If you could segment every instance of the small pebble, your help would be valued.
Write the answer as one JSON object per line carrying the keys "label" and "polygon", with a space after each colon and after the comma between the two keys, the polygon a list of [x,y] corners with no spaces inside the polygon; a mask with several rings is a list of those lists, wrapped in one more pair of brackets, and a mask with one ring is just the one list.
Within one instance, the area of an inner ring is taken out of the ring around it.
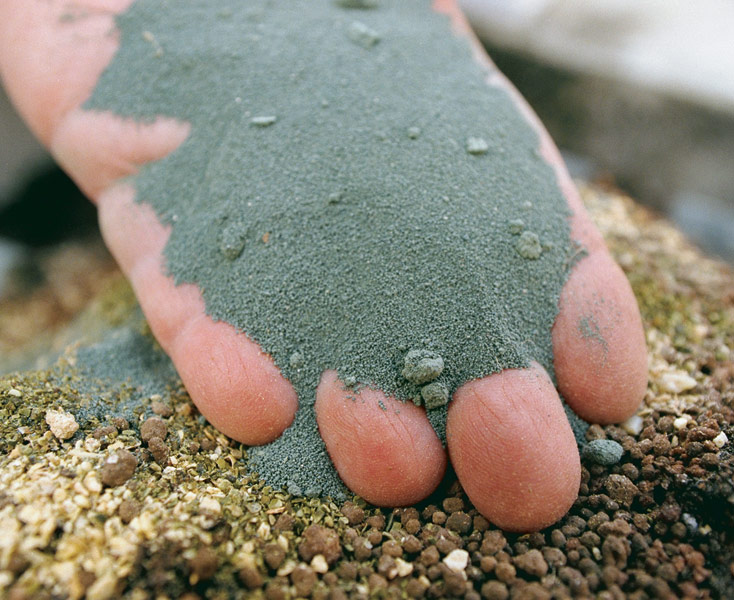
{"label": "small pebble", "polygon": [[476,515],[473,519],[473,525],[474,529],[478,532],[482,532],[486,531],[489,527],[489,521],[481,515]]}
{"label": "small pebble", "polygon": [[456,531],[461,534],[465,534],[471,529],[472,523],[472,518],[467,514],[462,511],[455,511],[447,519],[446,524],[446,528]]}
{"label": "small pebble", "polygon": [[341,511],[348,520],[350,525],[358,525],[363,522],[365,517],[364,511],[365,510],[351,502],[347,502],[342,506]]}
{"label": "small pebble", "polygon": [[114,435],[118,435],[118,431],[116,427],[109,425],[111,426],[105,426],[97,428],[93,431],[92,436],[96,439],[100,439],[107,438]]}
{"label": "small pebble", "polygon": [[382,530],[385,526],[386,520],[384,514],[377,514],[369,517],[366,521],[367,525],[372,528],[379,530]]}
{"label": "small pebble", "polygon": [[458,547],[455,538],[451,539],[447,537],[440,537],[436,542],[436,547],[442,555],[447,555]]}
{"label": "small pebble", "polygon": [[527,573],[536,577],[543,577],[548,571],[548,564],[540,551],[536,549],[532,549],[514,558],[513,561],[514,565],[518,567]]}
{"label": "small pebble", "polygon": [[380,36],[377,32],[366,25],[358,21],[353,21],[348,29],[348,36],[350,40],[356,44],[361,46],[367,50],[377,44],[380,40]]}
{"label": "small pebble", "polygon": [[273,527],[273,531],[292,531],[295,519],[291,514],[287,513],[282,513],[277,519]]}
{"label": "small pebble", "polygon": [[421,396],[427,410],[439,408],[447,404],[449,399],[449,395],[448,390],[444,384],[440,382],[434,382],[426,385],[421,388]]}
{"label": "small pebble", "polygon": [[614,465],[620,461],[624,452],[622,446],[614,440],[601,439],[597,439],[590,442],[583,448],[582,455],[582,459],[599,465],[608,466]]}
{"label": "small pebble", "polygon": [[240,570],[239,575],[240,579],[249,590],[254,590],[262,587],[263,583],[263,578],[259,571],[255,567],[249,566],[245,566]]}
{"label": "small pebble", "polygon": [[677,394],[693,389],[697,384],[696,380],[686,373],[686,372],[678,370],[672,370],[662,374],[658,380],[658,384],[662,390],[672,393]]}
{"label": "small pebble", "polygon": [[277,570],[284,561],[286,554],[282,547],[276,543],[268,543],[263,549],[263,558],[268,567],[273,570]]}
{"label": "small pebble", "polygon": [[397,558],[403,556],[403,550],[400,544],[393,540],[387,540],[382,544],[381,551],[383,555],[388,555]]}
{"label": "small pebble", "polygon": [[328,564],[333,564],[340,557],[342,552],[339,537],[335,530],[318,525],[311,525],[304,530],[302,540],[298,547],[299,556],[306,562],[310,562],[317,555],[322,555]]}
{"label": "small pebble", "polygon": [[206,513],[212,515],[216,515],[220,514],[222,509],[220,504],[218,500],[209,496],[204,496],[199,502],[199,513]]}
{"label": "small pebble", "polygon": [[694,534],[698,531],[699,525],[696,519],[691,514],[687,513],[682,513],[682,522],[686,525],[690,532]]}
{"label": "small pebble", "polygon": [[114,427],[121,431],[129,430],[130,428],[129,422],[125,418],[117,416],[118,417],[111,417],[110,421]]}
{"label": "small pebble", "polygon": [[466,568],[469,558],[469,554],[466,550],[460,549],[454,549],[443,559],[443,563],[455,572],[461,572]]}
{"label": "small pebble", "polygon": [[634,499],[639,493],[638,487],[626,476],[617,474],[613,474],[608,477],[605,486],[607,492],[612,499],[617,501],[626,506],[630,505]]}
{"label": "small pebble", "polygon": [[71,438],[79,428],[79,426],[75,419],[74,415],[63,410],[51,410],[46,410],[45,419],[52,433],[57,439],[64,440]]}
{"label": "small pebble", "polygon": [[712,442],[716,445],[717,448],[723,448],[728,442],[728,438],[726,434],[722,431],[717,436],[713,438]]}
{"label": "small pebble", "polygon": [[199,580],[207,580],[214,576],[219,566],[219,561],[215,552],[210,547],[203,547],[198,550],[196,555],[189,561],[189,566],[193,574],[195,574]]}
{"label": "small pebble", "polygon": [[340,203],[343,198],[343,194],[340,192],[333,192],[328,195],[327,200],[328,204],[334,205]]}
{"label": "small pebble", "polygon": [[169,449],[163,440],[157,437],[152,437],[148,442],[148,448],[157,464],[163,466],[167,466],[169,455]]}
{"label": "small pebble", "polygon": [[501,531],[495,530],[485,532],[482,543],[480,547],[480,551],[483,555],[487,556],[496,554],[501,551],[507,543],[507,541]]}
{"label": "small pebble", "polygon": [[417,127],[410,127],[407,132],[410,139],[416,139],[420,136],[421,132],[421,129]]}
{"label": "small pebble", "polygon": [[118,514],[123,523],[127,524],[140,513],[141,505],[136,500],[125,499],[121,503],[118,509]]}
{"label": "small pebble", "polygon": [[147,443],[153,438],[159,438],[160,440],[164,440],[168,434],[166,423],[161,419],[157,417],[150,417],[140,426],[140,435],[142,440]]}
{"label": "small pebble", "polygon": [[153,413],[162,417],[166,418],[172,416],[173,412],[170,406],[158,400],[154,400],[151,404],[151,409]]}
{"label": "small pebble", "polygon": [[430,546],[423,550],[420,555],[419,562],[426,567],[433,565],[438,563],[440,556],[438,549],[434,546]]}
{"label": "small pebble", "polygon": [[446,513],[442,511],[438,510],[431,515],[431,521],[437,525],[442,525],[446,523],[447,517]]}
{"label": "small pebble", "polygon": [[[408,535],[403,541],[403,547],[404,551],[410,554],[415,554],[419,552],[423,549],[423,544],[418,538],[413,535]],[[418,520],[412,520],[413,522]]]}
{"label": "small pebble", "polygon": [[691,420],[691,417],[688,415],[684,415],[677,418],[673,421],[673,425],[676,430],[681,430],[685,428]]}
{"label": "small pebble", "polygon": [[316,554],[311,561],[310,566],[315,572],[323,574],[327,572],[329,568],[329,566],[325,558],[322,554]]}
{"label": "small pebble", "polygon": [[213,440],[207,437],[203,437],[201,440],[200,445],[201,450],[208,452],[215,450],[218,444]]}
{"label": "small pebble", "polygon": [[103,484],[111,487],[115,487],[123,484],[131,478],[134,473],[137,466],[138,462],[134,455],[126,450],[120,450],[107,458],[100,471],[100,479]]}
{"label": "small pebble", "polygon": [[259,116],[251,118],[251,123],[256,126],[263,128],[268,127],[272,125],[277,121],[277,117],[273,115],[269,115],[267,116]]}
{"label": "small pebble", "polygon": [[642,430],[643,426],[643,419],[638,415],[633,415],[621,425],[625,432],[630,435],[635,436],[639,434]]}
{"label": "small pebble", "polygon": [[488,581],[482,585],[481,592],[482,599],[490,600],[506,600],[509,596],[509,592],[505,584],[499,581],[493,580],[492,581]]}
{"label": "small pebble", "polygon": [[412,563],[406,561],[401,558],[395,558],[395,565],[397,569],[397,577],[405,577],[409,575],[413,572],[414,567]]}
{"label": "small pebble", "polygon": [[296,594],[299,597],[307,597],[311,595],[311,592],[317,580],[317,577],[313,569],[305,565],[297,565],[290,575],[290,578],[295,588]]}
{"label": "small pebble", "polygon": [[508,562],[500,562],[495,569],[495,574],[497,578],[501,581],[509,583],[515,579],[516,575],[516,570],[514,566]]}
{"label": "small pebble", "polygon": [[338,568],[338,576],[347,581],[353,581],[357,579],[358,573],[358,567],[356,563],[352,562],[342,562]]}
{"label": "small pebble", "polygon": [[445,512],[450,514],[455,512],[464,510],[464,502],[461,497],[451,496],[446,498],[442,502],[442,507]]}
{"label": "small pebble", "polygon": [[479,137],[471,137],[467,139],[466,148],[467,152],[473,155],[482,155],[487,153],[489,149],[489,145],[483,138]]}

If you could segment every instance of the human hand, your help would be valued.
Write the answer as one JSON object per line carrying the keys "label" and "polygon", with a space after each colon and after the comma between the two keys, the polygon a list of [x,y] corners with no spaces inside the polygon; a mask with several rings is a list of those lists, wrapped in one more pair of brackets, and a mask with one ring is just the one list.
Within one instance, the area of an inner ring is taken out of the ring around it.
{"label": "human hand", "polygon": [[[156,338],[172,359],[198,409],[222,432],[250,446],[274,441],[292,423],[300,402],[295,389],[271,356],[232,324],[211,319],[201,288],[190,283],[175,285],[162,255],[178,225],[162,222],[150,204],[135,202],[136,188],[126,179],[146,163],[162,159],[197,136],[197,124],[166,113],[154,120],[137,121],[107,112],[82,108],[120,47],[113,16],[129,8],[130,0],[87,0],[83,2],[6,0],[0,8],[0,72],[13,100],[33,130],[98,207],[104,239],[131,282]],[[465,491],[480,512],[505,529],[534,530],[561,518],[577,495],[580,473],[576,444],[554,385],[542,365],[531,361],[529,368],[506,369],[462,384],[455,391],[447,414],[447,451]],[[507,82],[487,64],[493,85],[505,86],[521,114],[537,128],[540,154],[551,167],[544,176],[553,178],[570,211],[570,238],[581,243],[587,254],[576,261],[560,294],[559,311],[551,332],[554,369],[560,392],[577,414],[590,421],[604,423],[623,420],[635,411],[646,386],[645,344],[638,310],[628,284],[587,217],[552,142]],[[441,480],[448,458],[423,409],[370,388],[361,389],[358,397],[337,378],[338,363],[326,367],[315,391],[315,418],[329,454],[346,485],[372,503],[383,505],[411,504],[427,496]],[[453,2],[437,2],[435,8],[452,16],[454,35],[469,35]],[[206,170],[206,165],[190,164],[179,167],[181,177]],[[151,33],[140,37],[156,56],[158,39]],[[509,152],[522,136],[511,128],[505,141]],[[185,84],[175,78],[161,84],[174,92]],[[216,112],[210,126],[229,127]],[[507,174],[516,180],[545,172]],[[474,46],[476,60],[484,60],[478,46]],[[369,19],[360,13],[346,19]]]}

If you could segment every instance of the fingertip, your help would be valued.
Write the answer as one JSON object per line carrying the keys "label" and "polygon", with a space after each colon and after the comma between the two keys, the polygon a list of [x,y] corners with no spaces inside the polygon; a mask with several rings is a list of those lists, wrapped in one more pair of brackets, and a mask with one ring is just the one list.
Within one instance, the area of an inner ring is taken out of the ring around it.
{"label": "fingertip", "polygon": [[555,370],[560,391],[573,410],[585,420],[601,423],[622,422],[637,410],[647,388],[647,353],[644,332],[636,301],[625,275],[606,251],[597,251],[582,259],[574,268],[562,292],[559,304],[560,310],[552,331]]}
{"label": "fingertip", "polygon": [[257,345],[229,324],[214,321],[202,312],[199,316],[192,317],[171,344],[169,352],[186,388],[202,414],[220,431],[232,438],[248,445],[261,445],[275,440],[293,421],[298,405],[296,392],[288,381],[284,378],[271,358],[260,350]]}
{"label": "fingertip", "polygon": [[449,409],[447,432],[450,457],[463,488],[477,509],[492,522],[504,529],[516,531],[534,531],[554,523],[566,513],[576,498],[580,482],[580,463],[575,440],[557,394],[549,377],[539,365],[534,364],[528,369],[511,369],[467,383],[456,391]]}
{"label": "fingertip", "polygon": [[399,506],[413,504],[430,494],[441,481],[447,464],[445,451],[422,410],[410,402],[401,402],[374,389],[364,388],[356,392],[344,388],[335,371],[326,371],[317,389],[315,409],[320,432],[330,456],[342,480],[354,492],[373,504],[385,506]]}

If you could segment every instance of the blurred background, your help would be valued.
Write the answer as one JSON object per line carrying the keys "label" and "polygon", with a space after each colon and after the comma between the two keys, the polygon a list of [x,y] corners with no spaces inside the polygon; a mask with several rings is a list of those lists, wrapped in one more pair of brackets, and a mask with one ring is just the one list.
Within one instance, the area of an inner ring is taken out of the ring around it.
{"label": "blurred background", "polygon": [[492,58],[532,105],[564,154],[574,176],[614,183],[639,201],[666,215],[704,249],[734,264],[734,0],[459,0]]}
{"label": "blurred background", "polygon": [[[616,185],[640,201],[671,218],[704,249],[734,262],[734,0],[509,0],[459,0],[493,59],[530,102],[561,148],[574,176]],[[33,281],[35,257],[53,247],[95,235],[95,211],[29,134],[0,88],[0,294],[8,290],[8,281]]]}

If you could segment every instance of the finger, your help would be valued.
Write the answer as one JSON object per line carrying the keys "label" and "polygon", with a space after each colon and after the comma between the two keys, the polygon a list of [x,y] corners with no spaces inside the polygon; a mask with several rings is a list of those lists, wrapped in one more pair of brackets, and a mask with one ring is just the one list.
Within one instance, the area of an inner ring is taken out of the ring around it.
{"label": "finger", "polygon": [[568,403],[579,416],[591,422],[606,423],[620,422],[632,415],[639,405],[647,387],[647,365],[645,339],[637,305],[628,282],[623,273],[606,251],[598,251],[582,259],[574,268],[561,294],[560,311],[552,331],[554,363],[559,389]]}
{"label": "finger", "polygon": [[519,531],[538,530],[556,521],[566,513],[576,498],[580,482],[580,465],[576,442],[553,384],[541,365],[534,363],[529,369],[510,369],[465,384],[455,392],[448,411],[447,436],[450,457],[463,488],[476,508],[493,523],[505,529]]}
{"label": "finger", "polygon": [[91,93],[100,75],[118,48],[118,37],[114,24],[114,16],[127,8],[133,0],[48,0],[42,1],[4,0],[0,5],[0,73],[9,95],[38,138],[50,148],[53,134],[66,114],[81,104]]}
{"label": "finger", "polygon": [[172,359],[192,399],[205,417],[218,429],[230,437],[250,445],[262,444],[276,439],[293,420],[297,406],[296,392],[282,376],[270,357],[263,353],[255,343],[227,323],[213,321],[205,312],[203,299],[195,285],[176,285],[162,271],[162,250],[168,238],[168,231],[160,224],[150,208],[135,203],[133,189],[119,184],[101,195],[99,203],[100,223],[105,241],[132,284],[154,335]]}
{"label": "finger", "polygon": [[560,313],[553,330],[554,366],[561,393],[575,411],[588,420],[604,423],[623,420],[633,414],[641,401],[647,385],[647,365],[644,333],[636,302],[626,278],[608,253],[601,235],[589,218],[557,148],[531,108],[509,81],[498,71],[484,51],[454,0],[435,0],[434,9],[449,16],[457,34],[465,36],[473,47],[475,59],[487,69],[487,79],[490,84],[502,87],[512,98],[517,107],[538,134],[540,154],[554,171],[557,182],[571,210],[571,239],[583,249],[587,256],[579,261],[571,273],[559,301]]}
{"label": "finger", "polygon": [[315,407],[319,429],[329,454],[341,478],[350,489],[373,504],[388,506],[409,505],[423,499],[433,491],[442,479],[447,463],[445,453],[423,410],[410,402],[401,402],[376,390],[364,388],[357,392],[345,388],[338,379],[335,371],[326,371],[318,388]]}

